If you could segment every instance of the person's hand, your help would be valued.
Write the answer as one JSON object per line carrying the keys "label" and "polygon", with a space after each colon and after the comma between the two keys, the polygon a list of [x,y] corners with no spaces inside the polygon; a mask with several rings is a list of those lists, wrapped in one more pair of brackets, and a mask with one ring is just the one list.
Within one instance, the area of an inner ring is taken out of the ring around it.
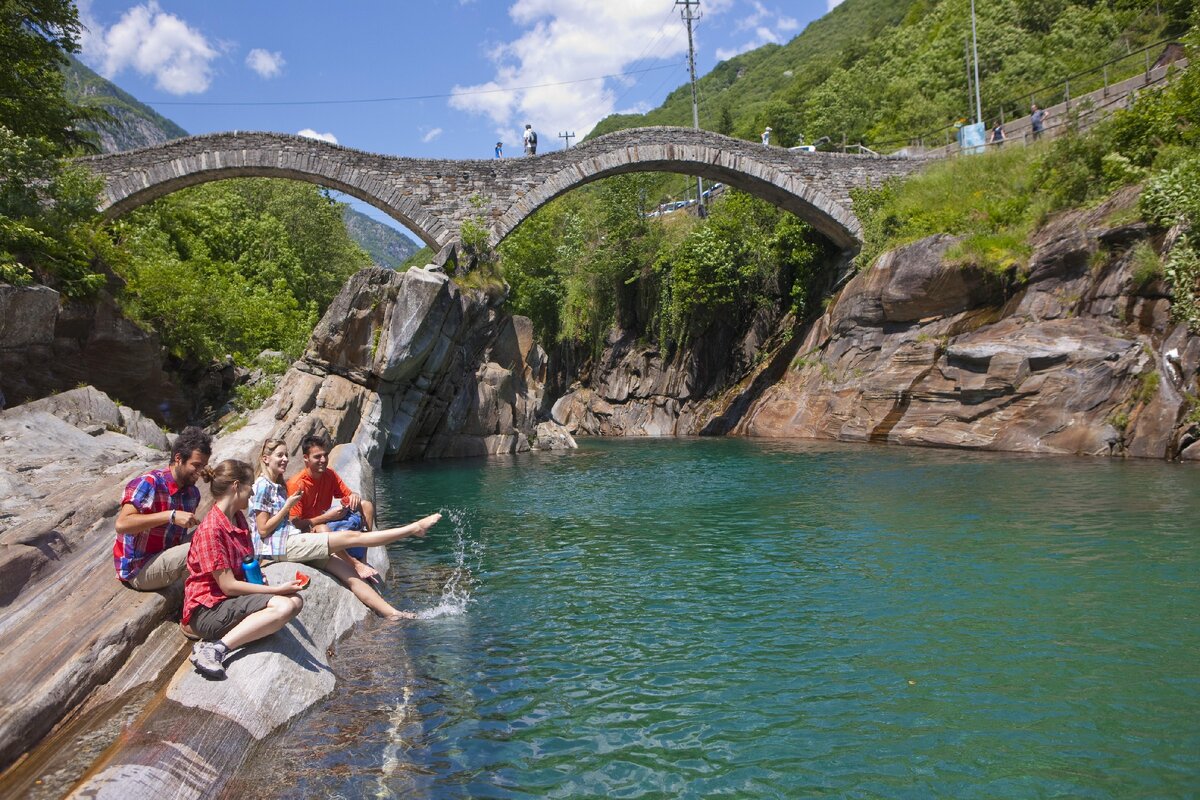
{"label": "person's hand", "polygon": [[365,562],[354,559],[353,563],[356,573],[360,579],[369,582],[379,582],[379,572]]}
{"label": "person's hand", "polygon": [[287,498],[283,506],[283,510],[289,510],[302,499],[303,494],[303,490],[299,490],[295,493]]}
{"label": "person's hand", "polygon": [[338,513],[337,519],[343,520],[349,517],[353,512],[349,506],[343,506],[339,508]]}
{"label": "person's hand", "polygon": [[290,595],[298,593],[303,587],[302,581],[293,579],[278,586],[271,587],[271,593],[278,595]]}
{"label": "person's hand", "polygon": [[354,512],[358,511],[361,505],[361,497],[355,493],[351,493],[347,506],[350,511]]}
{"label": "person's hand", "polygon": [[302,532],[310,532],[312,527],[310,520],[302,518],[297,518],[292,520],[292,525]]}
{"label": "person's hand", "polygon": [[200,521],[194,513],[186,511],[177,511],[173,512],[173,524],[186,528],[191,528],[199,525]]}

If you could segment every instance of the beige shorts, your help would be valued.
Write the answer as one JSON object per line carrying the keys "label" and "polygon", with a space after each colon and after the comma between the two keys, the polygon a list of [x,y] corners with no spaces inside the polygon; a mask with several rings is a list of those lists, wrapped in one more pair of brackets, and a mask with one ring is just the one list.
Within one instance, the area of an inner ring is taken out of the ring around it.
{"label": "beige shorts", "polygon": [[125,582],[130,587],[140,591],[154,591],[165,588],[187,574],[186,560],[191,543],[184,543],[158,553],[145,562],[137,574]]}
{"label": "beige shorts", "polygon": [[[286,554],[284,560],[291,562],[311,564],[319,568],[330,558],[328,535],[321,533],[291,533],[286,540]],[[270,557],[263,557],[263,561],[270,561]]]}

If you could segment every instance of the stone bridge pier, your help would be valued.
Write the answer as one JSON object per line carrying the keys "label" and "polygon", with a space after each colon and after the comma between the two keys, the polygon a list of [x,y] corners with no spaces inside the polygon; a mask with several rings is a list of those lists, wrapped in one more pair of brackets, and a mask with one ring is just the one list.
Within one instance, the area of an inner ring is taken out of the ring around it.
{"label": "stone bridge pier", "polygon": [[217,133],[179,139],[161,145],[79,160],[105,180],[101,208],[111,218],[184,187],[228,178],[266,177],[302,180],[347,193],[384,211],[438,252],[458,240],[463,222],[475,218],[490,232],[490,244],[497,245],[528,216],[550,200],[577,187],[612,175],[648,171],[672,172],[719,181],[762,198],[801,217],[846,251],[859,248],[862,228],[851,209],[850,190],[916,171],[922,162],[901,157],[795,152],[686,128],[654,127],[631,129],[596,138],[569,149],[532,157],[480,160],[419,159],[370,153],[297,136],[269,133]]}

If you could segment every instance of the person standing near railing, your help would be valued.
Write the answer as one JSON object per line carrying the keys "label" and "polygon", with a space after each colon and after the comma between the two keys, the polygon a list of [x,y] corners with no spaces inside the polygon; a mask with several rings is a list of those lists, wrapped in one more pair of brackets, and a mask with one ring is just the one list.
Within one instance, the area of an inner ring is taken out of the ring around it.
{"label": "person standing near railing", "polygon": [[1046,114],[1045,110],[1040,108],[1035,102],[1031,106],[1031,128],[1033,137],[1035,140],[1039,139],[1044,129]]}

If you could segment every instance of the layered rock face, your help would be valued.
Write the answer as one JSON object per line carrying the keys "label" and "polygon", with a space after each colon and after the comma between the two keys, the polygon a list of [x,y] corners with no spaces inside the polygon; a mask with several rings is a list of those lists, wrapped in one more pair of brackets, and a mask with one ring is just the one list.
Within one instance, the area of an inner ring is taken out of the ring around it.
{"label": "layered rock face", "polygon": [[[384,461],[513,453],[531,450],[546,371],[546,354],[533,340],[530,320],[498,311],[478,293],[464,293],[440,271],[413,270],[403,273],[372,267],[352,277],[315,330],[307,353],[286,373],[274,396],[238,431],[227,438],[233,450],[254,458],[262,441],[271,436],[285,438],[294,449],[309,432],[326,432],[334,441],[353,444],[369,467],[379,467]],[[547,434],[541,441],[547,446],[554,439]]]}
{"label": "layered rock face", "polygon": [[[744,333],[725,323],[716,324],[699,339],[670,353],[632,333],[614,328],[599,359],[585,366],[582,374],[567,387],[565,393],[552,404],[551,419],[573,434],[593,436],[682,436],[702,433],[723,407],[719,394],[751,369],[781,315],[776,311],[763,309],[756,313]],[[570,373],[575,365],[559,365],[557,371]]]}
{"label": "layered rock face", "polygon": [[[614,334],[593,372],[554,403],[553,418],[573,432],[588,435],[654,435],[723,434],[867,441],[1007,451],[1200,459],[1197,425],[1186,422],[1196,395],[1200,339],[1170,320],[1170,298],[1161,280],[1137,281],[1135,247],[1166,251],[1172,240],[1139,224],[1110,226],[1104,220],[1137,200],[1130,190],[1095,210],[1065,215],[1037,233],[1027,276],[1000,275],[945,259],[956,239],[938,235],[884,255],[873,268],[854,277],[835,297],[825,313],[809,326],[779,329],[769,338],[759,325],[741,341],[698,341],[666,360],[658,350]],[[762,344],[765,352],[753,360],[742,355]],[[724,364],[724,374],[709,368],[709,361]],[[750,364],[739,376],[737,364]]]}
{"label": "layered rock face", "polygon": [[1137,243],[1159,248],[1164,242],[1140,224],[1110,227],[1103,222],[1115,207],[1132,202],[1126,195],[1099,209],[1067,215],[1037,233],[1028,276],[1022,281],[944,262],[953,238],[936,236],[882,256],[873,269],[856,276],[804,337],[779,381],[751,401],[732,431],[750,436],[788,436],[1008,451],[1163,458],[1192,457],[1195,432],[1184,420],[1197,387],[1200,339],[1169,319],[1170,301],[1160,280],[1139,285],[1134,274]]}
{"label": "layered rock face", "polygon": [[44,286],[16,287],[0,283],[0,389],[9,407],[87,383],[145,413],[182,427],[193,410],[171,377],[164,370],[164,352],[160,340],[125,318],[106,296],[95,302],[64,301],[56,291]]}

